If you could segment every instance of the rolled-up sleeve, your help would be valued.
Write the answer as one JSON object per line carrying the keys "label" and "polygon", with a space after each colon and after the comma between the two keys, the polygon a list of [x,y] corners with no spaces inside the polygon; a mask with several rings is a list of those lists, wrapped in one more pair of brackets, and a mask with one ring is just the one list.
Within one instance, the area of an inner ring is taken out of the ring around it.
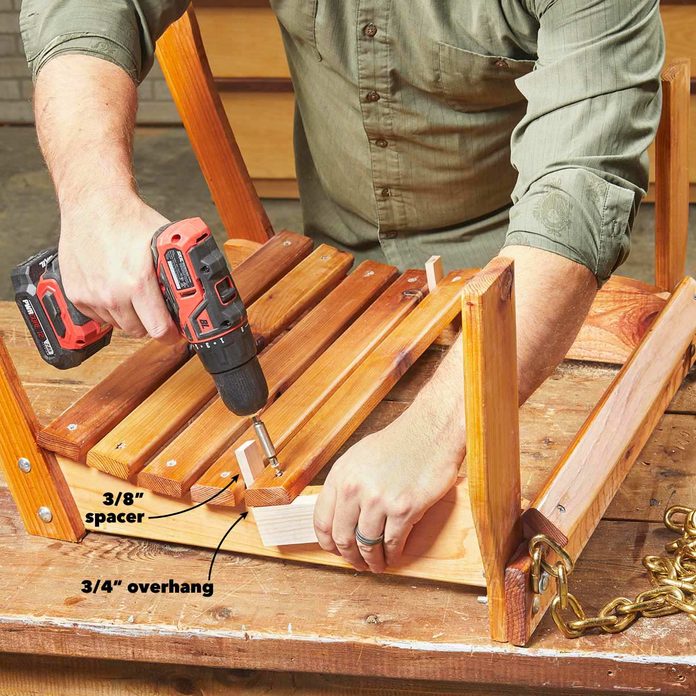
{"label": "rolled-up sleeve", "polygon": [[64,0],[23,0],[20,14],[20,26],[26,55],[34,80],[42,67],[52,58],[63,53],[77,53],[95,56],[111,62],[123,68],[135,82],[141,82],[153,64],[155,43],[167,26],[183,13],[190,0]]}
{"label": "rolled-up sleeve", "polygon": [[515,82],[528,102],[527,112],[512,135],[512,161],[518,172],[506,244],[531,246],[554,252],[588,267],[602,285],[629,254],[631,225],[648,184],[647,148],[654,139],[661,111],[660,72],[664,57],[664,41],[657,0],[527,0],[539,20],[538,59],[535,69]]}

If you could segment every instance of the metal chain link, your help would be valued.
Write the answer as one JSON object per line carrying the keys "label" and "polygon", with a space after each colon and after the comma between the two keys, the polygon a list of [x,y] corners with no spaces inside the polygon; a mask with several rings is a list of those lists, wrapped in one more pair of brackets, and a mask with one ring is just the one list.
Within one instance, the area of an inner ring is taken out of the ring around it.
{"label": "metal chain link", "polygon": [[[537,535],[530,540],[529,550],[532,560],[532,588],[535,594],[543,594],[547,580],[546,573],[556,579],[556,595],[552,601],[551,610],[552,617],[559,630],[568,638],[580,637],[592,629],[600,629],[607,633],[618,633],[626,629],[640,617],[654,618],[683,612],[696,624],[696,509],[680,506],[672,506],[664,513],[664,525],[681,536],[666,545],[667,556],[645,556],[642,561],[653,587],[637,595],[634,601],[625,597],[617,597],[606,604],[595,617],[587,617],[580,602],[569,590],[568,579],[574,568],[573,561],[565,550],[544,534]],[[545,556],[548,551],[554,552],[559,560],[553,565],[546,560]]]}

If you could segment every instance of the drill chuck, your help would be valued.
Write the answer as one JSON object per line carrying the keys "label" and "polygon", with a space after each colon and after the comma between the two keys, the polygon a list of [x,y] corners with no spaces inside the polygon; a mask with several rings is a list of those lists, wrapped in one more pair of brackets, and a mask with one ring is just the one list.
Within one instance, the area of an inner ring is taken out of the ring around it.
{"label": "drill chuck", "polygon": [[258,358],[254,357],[239,367],[212,375],[221,399],[228,409],[240,416],[249,416],[256,413],[266,405],[268,398],[268,388]]}

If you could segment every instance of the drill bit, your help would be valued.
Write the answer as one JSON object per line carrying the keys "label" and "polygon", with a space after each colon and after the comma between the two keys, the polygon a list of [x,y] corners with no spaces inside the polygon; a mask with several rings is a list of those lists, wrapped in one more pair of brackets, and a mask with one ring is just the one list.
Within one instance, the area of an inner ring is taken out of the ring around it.
{"label": "drill bit", "polygon": [[265,455],[269,463],[274,470],[277,478],[283,475],[277,456],[276,451],[266,427],[262,420],[255,414],[252,419],[254,431]]}

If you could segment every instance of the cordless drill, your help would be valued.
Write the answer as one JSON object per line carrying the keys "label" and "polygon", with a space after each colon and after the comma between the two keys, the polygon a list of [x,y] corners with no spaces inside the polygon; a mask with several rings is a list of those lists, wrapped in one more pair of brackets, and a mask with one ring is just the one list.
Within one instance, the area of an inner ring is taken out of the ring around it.
{"label": "cordless drill", "polygon": [[[266,405],[268,397],[268,387],[258,360],[255,341],[250,328],[245,308],[234,284],[225,259],[206,224],[198,217],[165,225],[154,234],[151,247],[155,269],[167,309],[181,333],[201,359],[206,370],[212,375],[221,398],[227,407],[238,415],[253,415]],[[53,248],[35,255],[13,270],[12,279],[17,304],[42,358],[60,370],[77,366],[110,343],[113,327],[101,324],[81,313],[66,297],[61,280],[57,250]]]}

